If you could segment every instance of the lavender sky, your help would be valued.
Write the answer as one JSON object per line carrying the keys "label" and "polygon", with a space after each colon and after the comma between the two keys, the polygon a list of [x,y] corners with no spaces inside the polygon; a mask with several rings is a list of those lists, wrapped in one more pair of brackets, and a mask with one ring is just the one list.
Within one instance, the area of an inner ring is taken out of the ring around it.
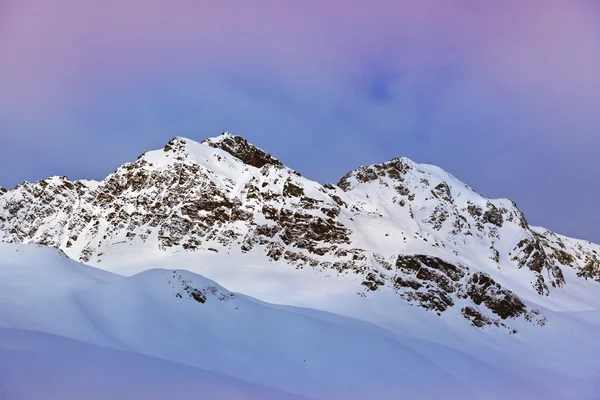
{"label": "lavender sky", "polygon": [[592,0],[393,0],[307,0],[171,1],[139,0],[0,0],[0,186],[11,187],[25,180],[34,181],[50,175],[100,179],[144,151],[161,147],[176,134],[199,140],[227,130],[251,140],[309,178],[332,183],[357,166],[403,156],[442,167],[488,197],[509,197],[517,202],[532,224],[542,225],[565,234],[600,242],[600,163],[600,1]]}

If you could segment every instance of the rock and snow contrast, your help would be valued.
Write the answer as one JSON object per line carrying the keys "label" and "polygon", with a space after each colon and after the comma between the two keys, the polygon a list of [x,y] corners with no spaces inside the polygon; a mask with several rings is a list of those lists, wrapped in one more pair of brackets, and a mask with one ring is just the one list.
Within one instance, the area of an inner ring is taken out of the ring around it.
{"label": "rock and snow contrast", "polygon": [[11,190],[0,188],[0,296],[0,395],[10,399],[62,398],[166,398],[203,392],[210,398],[345,399],[445,398],[476,399],[598,399],[600,390],[600,246],[530,226],[519,208],[508,199],[486,199],[443,170],[401,158],[351,171],[336,185],[321,185],[284,166],[282,162],[243,139],[226,133],[200,143],[177,136],[161,150],[147,152],[99,182],[54,177],[32,184],[26,182]]}

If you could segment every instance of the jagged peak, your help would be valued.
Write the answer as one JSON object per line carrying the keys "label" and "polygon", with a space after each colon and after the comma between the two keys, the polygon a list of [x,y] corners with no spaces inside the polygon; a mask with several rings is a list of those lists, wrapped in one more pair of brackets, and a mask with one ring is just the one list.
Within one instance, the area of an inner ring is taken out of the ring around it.
{"label": "jagged peak", "polygon": [[71,182],[70,181],[70,179],[66,176],[52,176],[50,177],[49,177],[40,181],[41,182],[45,182],[51,184],[55,184],[59,185],[67,181]]}
{"label": "jagged peak", "polygon": [[162,149],[148,151],[139,156],[135,163],[127,163],[119,168],[129,169],[136,166],[148,167],[149,166],[159,167],[181,162],[188,162],[198,164],[202,164],[204,160],[210,158],[213,152],[199,142],[195,140],[180,136],[176,136],[167,142]]}
{"label": "jagged peak", "polygon": [[30,182],[26,180],[19,184],[14,187],[13,190],[23,187],[36,186],[43,186],[54,185],[58,186],[62,185],[66,183],[72,183],[67,176],[50,176],[50,177],[38,180],[34,182]]}
{"label": "jagged peak", "polygon": [[[345,191],[348,191],[362,183],[367,183],[386,177],[395,181],[404,182],[411,179],[420,182],[430,182],[425,185],[430,187],[429,183],[433,183],[433,186],[442,185],[461,190],[465,189],[481,197],[474,189],[440,167],[430,164],[423,164],[417,163],[406,157],[396,157],[387,161],[359,167],[349,172],[341,179],[337,185]],[[496,199],[499,200],[511,201],[507,199]]]}
{"label": "jagged peak", "polygon": [[208,142],[217,143],[226,140],[232,139],[236,137],[236,136],[232,134],[228,131],[223,131],[220,135],[210,138],[205,139],[203,142],[208,143]]}
{"label": "jagged peak", "polygon": [[399,158],[397,157],[388,161],[360,167],[349,172],[336,184],[345,191],[348,191],[360,183],[371,182],[380,178],[386,176],[392,179],[401,181],[405,179],[402,177],[411,170],[418,168],[419,165],[408,158],[404,157]]}
{"label": "jagged peak", "polygon": [[439,211],[450,205],[465,210],[477,218],[482,217],[484,221],[489,222],[500,227],[505,219],[514,222],[527,230],[528,224],[523,213],[512,200],[504,198],[487,198],[478,193],[471,187],[438,166],[427,164],[419,164],[405,157],[393,159],[385,162],[361,167],[350,172],[343,177],[337,185],[341,190],[352,193],[368,202],[370,195],[378,196],[382,193],[390,193],[391,200],[400,194],[400,204],[415,201],[422,206],[428,202],[434,202],[433,207]]}
{"label": "jagged peak", "polygon": [[234,157],[236,161],[253,167],[260,168],[266,165],[273,165],[279,167],[284,166],[281,162],[263,150],[251,144],[244,138],[240,136],[235,136],[228,132],[224,132],[216,137],[209,138],[199,142],[195,140],[180,136],[173,137],[161,150],[150,151],[141,155],[138,159],[149,163],[152,165],[160,165],[166,162],[168,164],[178,161],[202,162],[201,160],[206,160],[220,151],[226,153],[230,156]]}
{"label": "jagged peak", "polygon": [[246,164],[258,168],[260,168],[268,164],[283,167],[283,164],[277,159],[270,154],[259,148],[251,144],[244,138],[240,136],[235,136],[228,132],[224,132],[217,137],[205,139],[202,143],[211,147],[220,149],[228,153],[237,158]]}
{"label": "jagged peak", "polygon": [[170,140],[163,148],[163,152],[180,152],[184,151],[189,144],[200,144],[196,141],[185,137],[180,136],[176,136]]}

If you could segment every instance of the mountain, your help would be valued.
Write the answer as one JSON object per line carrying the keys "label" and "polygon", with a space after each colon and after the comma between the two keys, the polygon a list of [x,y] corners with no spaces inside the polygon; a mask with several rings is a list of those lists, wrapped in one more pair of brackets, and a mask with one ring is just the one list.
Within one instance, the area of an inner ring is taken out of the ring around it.
{"label": "mountain", "polygon": [[[594,390],[594,376],[557,374],[554,366],[532,358],[528,352],[510,355],[510,336],[502,335],[495,340],[503,346],[489,349],[480,338],[475,352],[420,339],[398,335],[369,323],[315,310],[270,304],[230,291],[204,277],[179,269],[153,269],[128,277],[115,274],[77,263],[60,251],[43,246],[0,243],[0,397],[11,400],[34,399],[165,399],[179,396],[224,399],[330,400],[418,398],[423,399],[593,399],[598,392]],[[586,351],[598,346],[591,342]]]}
{"label": "mountain", "polygon": [[0,260],[0,397],[13,399],[52,398],[170,398],[174,396],[249,399],[256,398],[329,400],[374,398],[549,399],[595,400],[600,397],[600,246],[531,226],[512,200],[486,198],[441,169],[402,158],[352,170],[335,185],[313,182],[242,138],[226,133],[199,143],[181,136],[121,167],[101,181],[73,181],[61,176],[0,190]]}
{"label": "mountain", "polygon": [[[567,238],[541,228],[530,227],[523,214],[510,199],[485,199],[459,180],[435,166],[416,164],[405,157],[351,171],[336,185],[323,185],[307,179],[239,136],[225,133],[200,143],[177,136],[161,150],[147,152],[133,162],[125,164],[101,181],[71,181],[65,177],[54,177],[31,184],[26,182],[0,194],[0,241],[43,244],[58,248],[74,259],[114,271],[139,272],[133,265],[141,254],[193,253],[201,258],[208,253],[220,254],[249,253],[261,264],[275,262],[334,275],[349,275],[361,282],[356,287],[359,296],[370,296],[379,290],[394,291],[399,303],[422,307],[438,314],[457,309],[475,327],[496,326],[516,334],[512,321],[521,319],[542,327],[547,320],[536,305],[557,309],[586,309],[579,298],[598,298],[600,284],[588,285],[590,281],[600,281],[599,245]],[[580,285],[582,292],[569,290]]]}

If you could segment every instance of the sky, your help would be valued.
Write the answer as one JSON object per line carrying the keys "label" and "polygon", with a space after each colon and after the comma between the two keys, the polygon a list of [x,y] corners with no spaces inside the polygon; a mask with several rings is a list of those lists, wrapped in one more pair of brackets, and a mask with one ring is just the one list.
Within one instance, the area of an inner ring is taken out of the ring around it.
{"label": "sky", "polygon": [[227,131],[243,136],[311,179],[334,183],[355,167],[403,156],[442,167],[487,197],[510,197],[523,210],[531,224],[542,225],[563,234],[600,242],[600,184],[600,0],[447,0],[319,0],[233,0],[229,1],[179,0],[89,0],[0,0],[0,186],[10,188],[23,181],[35,181],[53,175],[66,175],[73,179],[100,179],[147,150],[159,148],[175,135],[200,140]]}

